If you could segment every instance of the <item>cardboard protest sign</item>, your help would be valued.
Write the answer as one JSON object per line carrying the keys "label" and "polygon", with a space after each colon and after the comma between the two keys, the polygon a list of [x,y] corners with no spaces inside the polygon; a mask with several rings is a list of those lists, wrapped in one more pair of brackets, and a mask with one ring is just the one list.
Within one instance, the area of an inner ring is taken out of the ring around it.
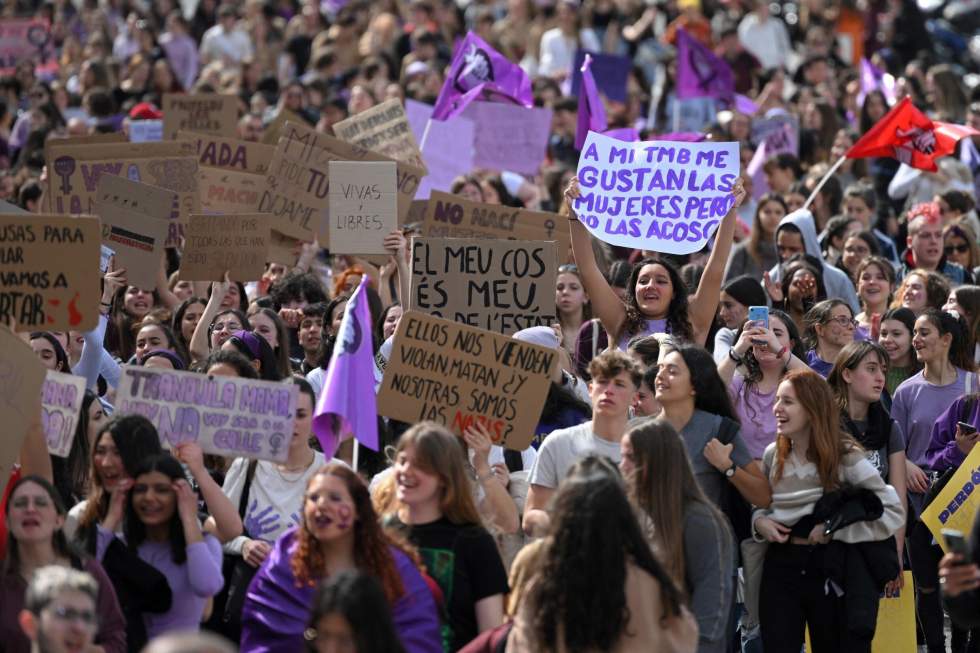
{"label": "cardboard protest sign", "polygon": [[556,214],[467,201],[460,196],[434,191],[423,214],[423,235],[430,237],[515,239],[529,241],[556,241],[558,245],[558,258],[563,262],[567,259],[570,248],[570,237],[563,218]]}
{"label": "cardboard protest sign", "polygon": [[282,108],[277,111],[276,115],[273,119],[265,128],[263,134],[262,143],[273,146],[276,146],[288,121],[296,125],[302,125],[309,129],[308,123],[297,114],[285,108]]}
{"label": "cardboard protest sign", "polygon": [[115,403],[118,414],[141,414],[154,423],[164,447],[171,447],[182,442],[195,442],[207,453],[228,457],[246,457],[282,462],[286,460],[296,412],[297,386],[288,382],[274,382],[222,376],[208,376],[197,373],[124,365]]}
{"label": "cardboard protest sign", "polygon": [[570,95],[578,97],[580,91],[582,75],[581,70],[586,54],[592,58],[591,69],[598,91],[611,101],[626,103],[627,99],[627,80],[633,65],[631,57],[623,55],[615,55],[578,49],[575,56],[571,71],[571,90]]}
{"label": "cardboard protest sign", "polygon": [[391,99],[350,117],[333,125],[333,132],[343,140],[399,161],[404,162],[419,168],[425,168],[418,145],[409,124],[405,109],[399,99]]}
{"label": "cardboard protest sign", "polygon": [[[871,653],[915,653],[918,649],[916,639],[915,598],[914,582],[911,571],[903,571],[904,587],[894,596],[883,595],[879,601],[875,632],[871,644]],[[812,653],[809,634],[809,628],[806,630],[805,653]]]}
{"label": "cardboard protest sign", "polygon": [[164,140],[176,140],[178,131],[185,130],[234,137],[238,114],[238,97],[234,95],[208,94],[181,94],[164,93],[163,98]]}
{"label": "cardboard protest sign", "polygon": [[397,329],[378,396],[379,415],[411,423],[429,419],[442,424],[459,435],[472,423],[484,423],[494,442],[510,449],[522,450],[529,446],[548,392],[551,373],[558,364],[557,351],[523,342],[494,333],[412,311],[404,314]]}
{"label": "cardboard protest sign", "polygon": [[770,158],[783,153],[787,153],[799,156],[799,121],[797,117],[783,114],[753,120],[750,139],[753,145],[757,147],[764,142],[766,147],[766,155]]}
{"label": "cardboard protest sign", "polygon": [[734,203],[732,189],[741,169],[737,143],[697,143],[670,141],[626,143],[589,131],[579,160],[578,173],[581,195],[573,207],[579,219],[596,238],[614,245],[677,254],[687,254],[701,250]]}
{"label": "cardboard protest sign", "polygon": [[945,539],[940,535],[943,528],[958,530],[965,534],[972,532],[973,521],[980,506],[980,494],[977,490],[980,485],[980,447],[974,447],[943,489],[937,494],[935,498],[921,513],[921,519],[927,526],[940,546],[947,553]]}
{"label": "cardboard protest sign", "polygon": [[476,127],[474,137],[474,164],[478,169],[505,170],[536,175],[546,155],[548,138],[550,133],[553,113],[549,108],[531,108],[499,102],[471,102],[461,115],[474,123]]}
{"label": "cardboard protest sign", "polygon": [[262,143],[247,141],[210,134],[204,134],[180,129],[177,135],[177,139],[194,142],[199,158],[199,165],[259,175],[266,175],[275,151],[275,146]]}
{"label": "cardboard protest sign", "polygon": [[275,229],[270,229],[269,246],[267,258],[269,263],[276,263],[291,267],[295,266],[300,254],[302,242],[283,234]]}
{"label": "cardboard protest sign", "polygon": [[69,374],[48,370],[41,389],[41,418],[49,453],[61,457],[67,457],[70,452],[79,420],[86,383],[85,378]]}
{"label": "cardboard protest sign", "polygon": [[128,284],[149,290],[155,288],[170,224],[169,218],[177,193],[113,175],[103,175],[98,182],[96,205],[102,228],[102,242],[114,252],[116,269],[124,267]]}
{"label": "cardboard protest sign", "polygon": [[405,101],[407,117],[417,141],[421,143],[428,125],[428,131],[422,156],[428,172],[415,195],[416,200],[423,200],[428,198],[433,190],[449,192],[456,177],[469,173],[474,169],[474,152],[475,128],[472,121],[461,116],[457,116],[447,121],[428,121],[434,107],[410,99]]}
{"label": "cardboard protest sign", "polygon": [[[290,121],[285,127],[267,179],[270,186],[260,200],[259,211],[273,213],[273,227],[285,234],[302,240],[312,240],[308,233],[309,229],[316,229],[320,245],[329,246],[329,230],[324,211],[317,212],[316,206],[327,207],[329,187],[326,173],[330,161],[391,161],[391,159],[318,132]],[[396,162],[399,220],[407,216],[424,171],[404,163]]]}
{"label": "cardboard protest sign", "polygon": [[164,129],[162,120],[150,119],[152,120],[137,120],[130,123],[128,129],[130,142],[136,143],[151,142],[159,142],[163,140]]}
{"label": "cardboard protest sign", "polygon": [[29,430],[39,419],[41,388],[46,371],[37,356],[29,346],[8,329],[0,328],[0,385],[4,390],[0,395],[0,421],[3,425],[2,438],[0,445],[0,478],[9,479],[14,464],[18,458],[23,441]]}
{"label": "cardboard protest sign", "polygon": [[557,245],[553,242],[532,242],[512,240],[415,238],[412,242],[412,255],[410,308],[440,317],[509,336],[522,329],[534,326],[549,326],[557,321],[555,306],[555,288],[557,265]]}
{"label": "cardboard protest sign", "polygon": [[60,216],[31,214],[27,215],[0,215],[0,322],[7,324],[14,320],[17,331],[66,330],[88,331],[97,325],[99,316],[100,280],[97,270],[100,263],[100,225],[98,219],[90,216],[75,218]]}
{"label": "cardboard protest sign", "polygon": [[231,170],[201,166],[199,172],[200,208],[203,213],[212,214],[257,213],[260,198],[266,187],[266,176],[262,175],[231,171]]}
{"label": "cardboard protest sign", "polygon": [[193,281],[222,281],[227,270],[232,281],[257,281],[264,271],[268,253],[270,228],[268,214],[253,214],[239,215],[192,215],[187,231],[185,248],[180,270],[181,279]]}
{"label": "cardboard protest sign", "polygon": [[383,238],[398,227],[397,215],[396,166],[394,162],[354,162],[330,161],[329,166],[330,185],[329,198],[329,241],[332,252],[347,254],[386,254]]}
{"label": "cardboard protest sign", "polygon": [[13,75],[18,63],[22,61],[34,61],[34,70],[48,72],[57,69],[58,50],[52,39],[49,23],[42,19],[26,17],[28,18],[5,18],[0,21],[0,74]]}
{"label": "cardboard protest sign", "polygon": [[48,187],[53,212],[74,215],[96,212],[97,183],[103,174],[123,177],[173,191],[177,194],[177,202],[170,214],[171,223],[169,227],[166,246],[178,246],[183,232],[181,222],[185,223],[191,213],[200,213],[198,190],[198,168],[197,157],[193,155],[193,144],[185,142],[98,144],[81,146],[70,144],[70,140],[46,146],[49,175]]}

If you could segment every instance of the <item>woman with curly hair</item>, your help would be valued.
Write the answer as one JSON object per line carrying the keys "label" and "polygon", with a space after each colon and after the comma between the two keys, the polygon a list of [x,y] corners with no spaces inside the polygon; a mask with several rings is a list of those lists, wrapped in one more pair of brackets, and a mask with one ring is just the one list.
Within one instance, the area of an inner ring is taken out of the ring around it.
{"label": "woman with curly hair", "polygon": [[341,463],[330,463],[316,472],[308,481],[301,511],[301,524],[289,530],[278,539],[249,587],[244,606],[241,649],[257,653],[294,652],[304,649],[304,633],[318,582],[344,571],[358,568],[380,579],[401,644],[410,653],[438,653],[442,652],[437,609],[432,595],[408,548],[394,540],[382,530],[365,485],[351,469]]}
{"label": "woman with curly hair", "polygon": [[621,301],[601,273],[592,248],[592,239],[586,227],[580,223],[572,208],[573,203],[580,197],[579,182],[574,178],[566,190],[562,213],[568,218],[573,253],[594,312],[609,335],[611,343],[625,351],[627,343],[635,336],[666,332],[676,338],[704,345],[715,318],[726,263],[731,251],[736,221],[736,212],[746,195],[740,179],[736,180],[732,191],[734,198],[731,209],[721,221],[715,236],[715,243],[697,289],[688,289],[675,267],[663,258],[646,258],[635,265],[628,281],[626,297]]}
{"label": "woman with curly hair", "polygon": [[553,525],[542,546],[541,561],[518,611],[506,645],[508,653],[563,653],[567,651],[653,651],[692,652],[697,650],[697,627],[691,614],[683,605],[682,591],[653,554],[627,498],[624,485],[610,462],[592,455],[578,463],[555,495]]}
{"label": "woman with curly hair", "polygon": [[912,310],[917,317],[928,309],[940,309],[945,303],[949,293],[950,285],[948,281],[943,275],[929,270],[915,269],[904,277],[895,293],[891,308],[898,308],[903,307]]}

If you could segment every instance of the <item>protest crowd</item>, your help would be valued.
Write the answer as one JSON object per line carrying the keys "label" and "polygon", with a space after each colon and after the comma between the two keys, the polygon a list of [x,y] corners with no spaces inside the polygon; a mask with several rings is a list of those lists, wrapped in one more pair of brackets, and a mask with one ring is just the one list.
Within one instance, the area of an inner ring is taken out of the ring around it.
{"label": "protest crowd", "polygon": [[0,653],[454,652],[965,653],[980,650],[980,280],[980,23],[974,2],[895,0],[266,0],[8,0],[0,10],[0,609]]}

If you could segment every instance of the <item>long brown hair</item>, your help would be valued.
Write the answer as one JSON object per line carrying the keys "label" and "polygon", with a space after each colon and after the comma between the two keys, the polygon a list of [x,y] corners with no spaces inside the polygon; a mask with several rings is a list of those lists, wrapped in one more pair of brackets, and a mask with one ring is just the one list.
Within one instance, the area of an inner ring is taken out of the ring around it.
{"label": "long brown hair", "polygon": [[[830,386],[819,374],[809,369],[798,369],[790,372],[785,376],[782,383],[789,383],[793,386],[797,401],[806,411],[810,428],[810,440],[806,457],[816,465],[822,488],[826,491],[834,490],[839,484],[839,470],[843,455],[849,451],[859,449],[858,443],[841,431],[840,413]],[[785,461],[792,447],[791,439],[783,435],[777,435],[774,468],[774,482],[781,480]]]}
{"label": "long brown hair", "polygon": [[482,522],[473,497],[472,484],[466,473],[468,463],[464,453],[461,439],[451,433],[442,426],[430,421],[425,421],[414,425],[400,437],[396,450],[396,455],[411,446],[414,450],[415,463],[422,471],[439,477],[442,494],[440,501],[440,508],[444,517],[454,524],[481,524]]}
{"label": "long brown hair", "polygon": [[635,470],[627,480],[630,497],[652,522],[654,544],[660,559],[678,586],[685,587],[684,530],[684,514],[692,504],[699,503],[711,513],[714,518],[728,530],[726,519],[704,495],[694,475],[685,445],[676,430],[666,420],[654,419],[645,421],[627,432],[626,436],[632,446]]}
{"label": "long brown hair", "polygon": [[[315,472],[307,482],[306,490],[319,475],[335,476],[344,482],[355,506],[357,517],[354,526],[354,559],[357,567],[378,577],[381,582],[388,601],[393,603],[404,594],[404,587],[390,549],[391,545],[397,547],[414,559],[409,549],[382,530],[377,516],[372,505],[367,487],[356,473],[341,463],[330,463]],[[319,581],[327,576],[326,557],[322,548],[306,524],[305,507],[300,511],[303,516],[301,527],[297,530],[297,546],[290,560],[290,565],[298,586],[315,586]],[[306,500],[304,491],[304,505]]]}
{"label": "long brown hair", "polygon": [[779,204],[783,211],[784,217],[788,210],[785,200],[778,193],[765,193],[758,201],[753,222],[751,227],[747,250],[756,264],[762,265],[762,253],[760,249],[763,242],[768,243],[773,246],[775,245],[775,232],[771,233],[766,233],[759,216],[765,205],[771,202]]}

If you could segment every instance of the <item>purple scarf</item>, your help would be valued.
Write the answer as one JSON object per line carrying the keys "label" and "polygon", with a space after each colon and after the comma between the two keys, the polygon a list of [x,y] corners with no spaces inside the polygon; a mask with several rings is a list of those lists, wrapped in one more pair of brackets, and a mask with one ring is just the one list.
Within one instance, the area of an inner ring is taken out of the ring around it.
{"label": "purple scarf", "polygon": [[[250,584],[243,609],[241,650],[253,653],[293,653],[306,649],[303,634],[307,626],[315,590],[311,587],[298,587],[290,566],[291,557],[296,547],[296,527],[281,536]],[[403,552],[392,547],[391,552],[404,586],[405,593],[393,606],[392,615],[397,635],[408,653],[442,653],[438,613],[432,594],[414,563]]]}

